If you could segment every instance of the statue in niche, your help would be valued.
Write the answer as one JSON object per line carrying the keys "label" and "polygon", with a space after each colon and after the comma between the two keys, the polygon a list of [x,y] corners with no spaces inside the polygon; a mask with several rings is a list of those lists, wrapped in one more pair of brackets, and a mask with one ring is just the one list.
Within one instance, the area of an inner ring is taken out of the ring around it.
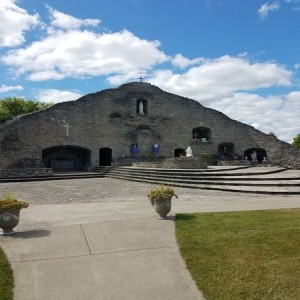
{"label": "statue in niche", "polygon": [[252,160],[257,161],[257,152],[255,151],[253,151],[252,156]]}
{"label": "statue in niche", "polygon": [[138,108],[139,114],[143,115],[144,113],[144,106],[143,101],[140,101],[139,104]]}
{"label": "statue in niche", "polygon": [[131,153],[134,154],[138,154],[139,152],[139,148],[137,143],[133,144],[131,146]]}
{"label": "statue in niche", "polygon": [[190,146],[187,146],[189,147],[185,150],[186,152],[186,157],[192,157],[193,155],[192,150]]}

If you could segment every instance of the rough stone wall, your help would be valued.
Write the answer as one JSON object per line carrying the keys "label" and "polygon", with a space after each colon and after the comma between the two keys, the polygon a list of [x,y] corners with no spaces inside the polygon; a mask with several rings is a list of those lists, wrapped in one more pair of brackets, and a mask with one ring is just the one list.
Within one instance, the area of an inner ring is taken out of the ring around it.
{"label": "rough stone wall", "polygon": [[133,167],[154,168],[178,169],[206,169],[208,164],[206,159],[199,157],[178,157],[174,158],[170,158],[164,159],[158,162],[141,162],[133,163],[132,165]]}
{"label": "rough stone wall", "polygon": [[[199,156],[203,153],[218,155],[218,144],[226,142],[234,144],[234,152],[244,158],[244,151],[249,148],[262,148],[266,150],[268,161],[278,165],[300,168],[300,152],[289,144],[261,132],[248,125],[232,120],[222,113],[215,110],[204,107],[196,101],[165,92],[155,86],[145,83],[128,83],[116,89],[110,89],[87,95],[75,101],[60,103],[42,111],[20,116],[0,127],[0,168],[33,167],[43,167],[42,159],[43,149],[59,146],[67,146],[80,147],[88,150],[90,154],[88,168],[92,169],[99,165],[99,148],[111,148],[113,160],[123,157],[137,156],[141,158],[152,157],[151,148],[154,143],[159,144],[160,152],[158,156],[167,158],[174,157],[174,150],[178,148],[186,149],[188,145],[192,147],[194,156]],[[211,132],[211,140],[205,143],[193,139],[192,130],[200,126],[210,128]],[[137,114],[137,103],[138,99],[143,99],[147,105],[147,113],[143,115]],[[135,155],[131,154],[130,149],[132,143],[138,143],[140,153]]]}

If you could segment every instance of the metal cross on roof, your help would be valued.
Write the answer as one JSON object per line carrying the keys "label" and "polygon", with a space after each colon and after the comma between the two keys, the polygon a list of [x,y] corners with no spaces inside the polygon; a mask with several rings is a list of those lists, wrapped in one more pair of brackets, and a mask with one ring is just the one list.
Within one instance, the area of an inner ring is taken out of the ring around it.
{"label": "metal cross on roof", "polygon": [[144,79],[141,75],[138,79],[141,81],[139,82],[143,82],[143,78]]}

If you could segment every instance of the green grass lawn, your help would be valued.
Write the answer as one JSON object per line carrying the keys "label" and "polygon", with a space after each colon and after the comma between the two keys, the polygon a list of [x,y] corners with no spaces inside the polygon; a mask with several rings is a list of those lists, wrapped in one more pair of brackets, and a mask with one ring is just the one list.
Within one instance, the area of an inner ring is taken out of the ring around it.
{"label": "green grass lawn", "polygon": [[263,299],[269,300],[273,299],[284,300],[292,299],[296,300],[300,299],[300,209],[284,209],[280,210],[254,211],[211,213],[179,214],[176,218],[176,234],[181,253],[189,270],[198,286],[208,300]]}
{"label": "green grass lawn", "polygon": [[11,268],[4,253],[0,247],[0,299],[3,300],[12,300],[13,298],[13,273]]}

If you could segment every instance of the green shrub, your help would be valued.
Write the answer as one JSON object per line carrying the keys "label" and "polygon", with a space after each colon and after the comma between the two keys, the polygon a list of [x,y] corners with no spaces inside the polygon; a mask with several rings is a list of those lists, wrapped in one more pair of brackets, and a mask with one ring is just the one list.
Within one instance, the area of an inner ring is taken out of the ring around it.
{"label": "green shrub", "polygon": [[145,124],[139,124],[138,126],[137,124],[137,129],[140,130],[150,130],[151,129],[149,125]]}
{"label": "green shrub", "polygon": [[114,118],[112,119],[117,118],[122,118],[122,113],[118,111],[114,111],[110,114],[110,118]]}

